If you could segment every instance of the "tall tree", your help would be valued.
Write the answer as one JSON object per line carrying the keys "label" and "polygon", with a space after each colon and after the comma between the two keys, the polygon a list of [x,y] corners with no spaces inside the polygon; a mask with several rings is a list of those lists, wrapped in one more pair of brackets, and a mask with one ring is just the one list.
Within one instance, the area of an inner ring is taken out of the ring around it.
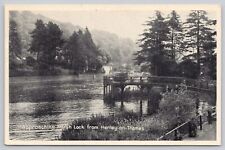
{"label": "tall tree", "polygon": [[160,11],[156,11],[155,15],[157,15],[152,20],[148,21],[147,22],[147,27],[148,27],[141,36],[144,37],[139,40],[141,50],[136,53],[136,57],[135,59],[137,64],[145,64],[153,75],[165,75],[165,71],[166,67],[165,66],[168,59],[167,54],[168,56],[166,49],[166,41],[168,41],[168,37],[169,31],[168,25],[165,20]]}
{"label": "tall tree", "polygon": [[15,57],[19,57],[20,56],[22,47],[21,46],[21,40],[18,32],[18,28],[16,22],[14,20],[10,20],[9,25],[9,54],[11,58],[12,56],[14,60]]}
{"label": "tall tree", "polygon": [[[215,50],[216,44],[215,39],[212,37],[216,34],[214,30],[210,27],[215,24],[215,21],[211,20],[207,17],[207,12],[203,10],[193,10],[189,15],[185,24],[186,28],[186,34],[185,32],[186,37],[187,49],[191,52],[189,56],[191,56],[196,60],[197,64],[197,68],[199,76],[203,74],[204,70],[202,73],[201,68],[202,70],[201,63],[204,63],[200,61],[202,60],[210,57],[214,54],[214,48]],[[205,70],[207,70],[208,69],[203,69]],[[203,66],[206,67],[206,66],[207,65]]]}
{"label": "tall tree", "polygon": [[103,55],[98,49],[94,43],[90,32],[89,31],[87,27],[84,31],[80,30],[78,32],[74,32],[66,43],[64,47],[65,57],[67,60],[67,64],[69,67],[70,68],[74,70],[74,73],[78,73],[90,71],[89,72],[97,71],[101,68],[103,63],[102,58],[103,60],[102,55]]}
{"label": "tall tree", "polygon": [[29,49],[27,50],[30,51],[32,53],[37,55],[37,59],[36,57],[37,63],[40,63],[40,55],[42,55],[46,48],[46,46],[48,43],[46,42],[47,36],[47,29],[45,25],[42,20],[37,20],[35,24],[35,29],[30,33],[32,38],[31,44]]}
{"label": "tall tree", "polygon": [[44,52],[44,56],[46,56],[45,62],[49,65],[51,70],[54,70],[55,63],[56,59],[55,60],[57,52],[57,51],[62,45],[64,41],[63,41],[62,37],[62,33],[63,33],[57,24],[51,23],[53,22],[48,22],[47,27],[46,25],[47,29],[47,36],[46,43],[48,43],[46,46],[45,44],[46,48]]}
{"label": "tall tree", "polygon": [[174,9],[168,17],[168,21],[169,31],[170,32],[168,36],[169,40],[168,41],[168,46],[170,53],[169,51],[169,56],[172,61],[176,61],[180,56],[184,49],[183,40],[183,36],[184,38],[182,31],[182,24],[180,18],[180,17],[176,12]]}
{"label": "tall tree", "polygon": [[40,69],[45,69],[54,70],[56,54],[57,54],[57,50],[61,47],[63,43],[62,36],[62,32],[58,26],[58,25],[51,22],[50,21],[47,25],[45,24],[44,24],[42,20],[37,20],[37,22],[35,24],[36,27],[35,28],[31,33],[32,41],[31,40],[31,45],[29,49],[30,52],[33,53],[37,54],[37,61],[39,65]]}
{"label": "tall tree", "polygon": [[86,59],[87,63],[88,71],[95,71],[101,68],[102,66],[102,65],[99,59],[101,55],[101,53],[98,49],[94,42],[93,41],[92,36],[88,28],[86,27],[84,32],[83,39],[85,46],[85,47],[88,51],[87,56],[87,61]]}
{"label": "tall tree", "polygon": [[80,36],[82,33],[82,31],[81,31],[78,33],[74,32],[70,37],[66,43],[63,49],[64,49],[64,54],[67,65],[70,69],[73,69],[74,73],[78,74],[79,73],[83,71],[85,67],[85,57],[82,50],[83,48]]}
{"label": "tall tree", "polygon": [[10,69],[9,74],[11,75],[13,74],[13,70],[16,69],[17,69],[18,65],[22,63],[23,62],[19,62],[18,59],[20,58],[22,46],[21,45],[21,40],[18,32],[18,28],[16,22],[14,20],[10,20],[9,25],[9,67]]}
{"label": "tall tree", "polygon": [[[201,71],[205,74],[206,77],[209,77],[214,80],[216,79],[216,55],[215,48],[217,47],[217,43],[215,37],[216,39],[216,34],[217,34],[215,30],[211,28],[208,28],[208,30],[205,30],[204,33],[205,36],[204,36],[202,48],[203,50],[201,60],[204,66],[203,66]],[[212,26],[216,25],[216,20],[209,20],[208,25]]]}

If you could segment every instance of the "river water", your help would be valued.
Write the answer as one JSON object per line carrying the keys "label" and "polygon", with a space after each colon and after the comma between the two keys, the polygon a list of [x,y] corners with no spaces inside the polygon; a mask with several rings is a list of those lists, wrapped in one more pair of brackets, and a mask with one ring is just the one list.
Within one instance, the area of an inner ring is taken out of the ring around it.
{"label": "river water", "polygon": [[[60,136],[62,130],[72,123],[73,120],[80,118],[88,118],[94,115],[108,115],[112,113],[118,113],[122,111],[133,111],[138,113],[140,111],[139,106],[139,100],[124,102],[124,106],[121,111],[121,103],[117,102],[109,104],[103,101],[103,75],[93,75],[80,75],[79,77],[71,75],[64,76],[20,77],[10,77],[9,86],[9,97],[10,101],[9,108],[9,116],[10,140],[57,140]],[[143,113],[146,114],[147,102],[143,100]]]}

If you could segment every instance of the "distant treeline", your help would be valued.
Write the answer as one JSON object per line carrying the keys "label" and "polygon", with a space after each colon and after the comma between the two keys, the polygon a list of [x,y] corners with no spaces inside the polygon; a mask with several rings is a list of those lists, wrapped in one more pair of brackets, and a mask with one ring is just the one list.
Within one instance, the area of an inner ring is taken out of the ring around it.
{"label": "distant treeline", "polygon": [[141,50],[135,53],[135,60],[137,65],[141,65],[142,70],[151,72],[151,74],[161,76],[182,76],[190,78],[199,78],[216,79],[216,53],[215,51],[217,42],[216,41],[216,29],[215,31],[216,20],[209,19],[207,16],[207,12],[202,10],[195,10],[191,11],[187,18],[185,22],[182,22],[180,17],[174,9],[167,17],[163,17],[162,13],[160,11],[156,11],[155,16],[146,22],[146,28],[142,34],[139,40],[139,45]]}
{"label": "distant treeline", "polygon": [[79,30],[78,32],[74,31],[72,35],[67,40],[62,37],[63,32],[58,25],[50,21],[46,24],[40,19],[36,21],[35,25],[35,29],[30,33],[32,40],[27,51],[31,54],[25,58],[22,57],[22,53],[21,40],[20,36],[18,32],[18,27],[16,22],[12,19],[10,20],[9,37],[9,60],[10,76],[25,75],[29,74],[32,75],[49,75],[56,74],[60,73],[61,68],[64,69],[69,69],[72,73],[77,74],[88,72],[99,72],[104,64],[108,63],[109,59],[110,59],[108,55],[102,53],[92,40],[92,36],[87,27],[83,30]]}

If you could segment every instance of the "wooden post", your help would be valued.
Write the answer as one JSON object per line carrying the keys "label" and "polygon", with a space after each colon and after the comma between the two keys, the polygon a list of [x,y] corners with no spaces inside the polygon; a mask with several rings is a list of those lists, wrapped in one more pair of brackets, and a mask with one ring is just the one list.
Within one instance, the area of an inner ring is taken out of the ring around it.
{"label": "wooden post", "polygon": [[103,80],[103,98],[105,98],[105,93],[106,95],[105,91],[106,93],[105,89],[106,81],[106,77],[104,75]]}
{"label": "wooden post", "polygon": [[196,117],[199,113],[198,111],[199,107],[199,98],[197,98],[196,101]]}
{"label": "wooden post", "polygon": [[212,124],[212,115],[211,111],[208,110],[208,114],[207,118],[208,120],[208,124]]}
{"label": "wooden post", "polygon": [[199,118],[200,124],[200,130],[202,130],[202,116],[200,114]]}
{"label": "wooden post", "polygon": [[114,101],[114,85],[112,85],[111,89],[112,87],[111,92],[111,96]]}
{"label": "wooden post", "polygon": [[189,137],[192,137],[192,132],[193,128],[192,130],[192,125],[190,121],[188,124],[188,131],[189,135],[188,133]]}
{"label": "wooden post", "polygon": [[147,115],[151,115],[151,107],[150,94],[150,88],[148,86],[148,96],[147,100],[148,98],[147,105]]}
{"label": "wooden post", "polygon": [[174,140],[178,140],[178,131],[176,129],[174,132]]}
{"label": "wooden post", "polygon": [[140,100],[140,116],[141,118],[143,114],[142,101],[143,100]]}
{"label": "wooden post", "polygon": [[124,87],[123,86],[119,87],[121,88],[121,111],[123,111],[124,105],[123,101],[123,97]]}
{"label": "wooden post", "polygon": [[121,101],[123,99],[124,89],[124,87],[123,86],[119,87],[121,88]]}
{"label": "wooden post", "polygon": [[120,108],[122,112],[124,109],[124,104],[122,99],[121,101],[121,107]]}
{"label": "wooden post", "polygon": [[[141,97],[140,104],[140,117],[142,117],[143,113],[142,102],[143,104],[142,99]],[[143,88],[145,87],[141,86],[140,90],[141,88],[141,93],[143,96]]]}
{"label": "wooden post", "polygon": [[105,98],[106,91],[105,86],[104,84],[104,87],[103,94]]}

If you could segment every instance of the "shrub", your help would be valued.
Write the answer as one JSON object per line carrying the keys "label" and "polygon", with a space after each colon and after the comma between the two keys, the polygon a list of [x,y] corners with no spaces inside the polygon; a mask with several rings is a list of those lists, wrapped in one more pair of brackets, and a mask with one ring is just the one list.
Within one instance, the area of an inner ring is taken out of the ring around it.
{"label": "shrub", "polygon": [[163,96],[163,100],[160,103],[160,108],[159,113],[161,116],[161,118],[167,122],[168,129],[172,129],[173,128],[179,124],[183,123],[196,116],[196,98],[194,98],[194,93],[186,90],[180,90],[179,92],[175,91],[167,93]]}
{"label": "shrub", "polygon": [[[163,133],[164,132],[158,132],[159,128],[161,122],[159,121],[158,120],[156,124],[152,124],[151,120],[152,121],[154,121],[154,119],[150,119],[144,120],[140,118],[138,114],[131,112],[124,112],[124,113],[116,115],[108,116],[100,116],[102,115],[94,116],[90,117],[92,118],[86,119],[80,119],[76,120],[72,123],[68,129],[64,129],[61,135],[61,140],[147,140],[151,139],[152,140],[156,139],[159,135]],[[129,126],[130,127],[136,127],[138,128],[143,127],[141,128],[145,130],[134,130],[126,128]],[[97,129],[89,129],[87,128],[88,124],[90,126],[96,126],[99,128]],[[77,126],[83,126],[84,128],[80,130],[76,130],[75,127]],[[107,129],[102,129],[101,126],[111,127],[113,128]],[[120,128],[122,127],[123,129]]]}

